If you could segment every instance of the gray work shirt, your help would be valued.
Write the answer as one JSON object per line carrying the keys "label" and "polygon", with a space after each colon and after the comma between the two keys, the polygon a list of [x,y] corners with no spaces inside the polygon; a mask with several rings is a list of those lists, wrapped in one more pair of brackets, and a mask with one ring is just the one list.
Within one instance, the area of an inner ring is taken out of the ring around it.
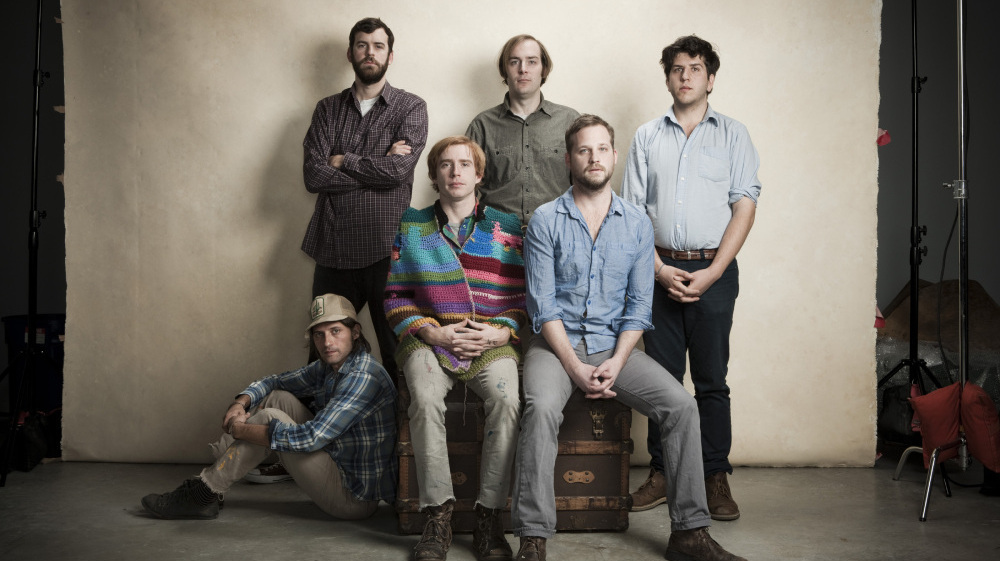
{"label": "gray work shirt", "polygon": [[516,214],[525,226],[537,207],[560,196],[570,184],[569,174],[565,162],[565,132],[579,115],[574,109],[547,101],[542,97],[539,108],[524,120],[510,111],[509,96],[505,95],[503,103],[480,113],[469,125],[466,134],[483,148],[487,159],[486,171],[481,187],[481,203]]}

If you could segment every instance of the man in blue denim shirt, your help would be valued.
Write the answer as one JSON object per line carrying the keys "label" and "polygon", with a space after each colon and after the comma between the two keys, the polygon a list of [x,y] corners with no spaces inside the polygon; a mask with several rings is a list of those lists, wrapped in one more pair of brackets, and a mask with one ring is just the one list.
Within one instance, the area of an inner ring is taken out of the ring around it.
{"label": "man in blue denim shirt", "polygon": [[[306,335],[320,358],[304,368],[262,378],[238,394],[224,415],[222,425],[226,434],[213,446],[218,460],[171,493],[144,496],[141,502],[148,513],[163,519],[212,519],[218,515],[222,494],[273,451],[301,489],[325,512],[340,519],[363,519],[374,513],[380,500],[394,503],[397,472],[395,454],[395,385],[384,368],[373,360],[353,306],[344,296],[326,294],[313,299]],[[313,398],[311,410],[298,399]]]}
{"label": "man in blue denim shirt", "polygon": [[691,395],[648,356],[634,347],[644,331],[650,328],[654,230],[644,211],[614,195],[609,184],[617,159],[612,128],[602,118],[585,114],[574,121],[565,136],[572,187],[561,197],[540,207],[529,223],[525,238],[527,309],[535,332],[524,362],[524,406],[517,454],[512,509],[513,530],[521,542],[517,559],[527,561],[545,560],[545,540],[555,533],[556,513],[553,478],[563,408],[576,387],[591,399],[614,398],[657,421],[662,431],[662,444],[672,460],[668,465],[671,529],[666,555],[668,560],[738,560],[707,535],[710,520],[702,475],[697,405]]}

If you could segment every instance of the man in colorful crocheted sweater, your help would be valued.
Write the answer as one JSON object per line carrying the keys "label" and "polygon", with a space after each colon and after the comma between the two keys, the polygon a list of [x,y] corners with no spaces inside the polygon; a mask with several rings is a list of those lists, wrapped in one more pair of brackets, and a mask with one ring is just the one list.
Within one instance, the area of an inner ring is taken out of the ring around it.
{"label": "man in colorful crocheted sweater", "polygon": [[414,549],[414,560],[443,560],[451,542],[450,520],[455,500],[448,457],[445,424],[445,396],[459,379],[484,400],[486,413],[479,495],[475,505],[477,524],[472,543],[478,560],[511,560],[512,552],[504,536],[501,515],[507,500],[520,416],[517,364],[520,354],[517,332],[526,320],[522,234],[518,217],[477,203],[476,188],[483,176],[486,158],[481,148],[466,136],[455,136],[440,140],[428,153],[429,176],[440,199],[422,211],[410,207],[403,216],[394,244],[384,302],[387,319],[399,339],[395,358],[402,368],[412,400],[408,408],[421,506],[430,515],[422,537]]}

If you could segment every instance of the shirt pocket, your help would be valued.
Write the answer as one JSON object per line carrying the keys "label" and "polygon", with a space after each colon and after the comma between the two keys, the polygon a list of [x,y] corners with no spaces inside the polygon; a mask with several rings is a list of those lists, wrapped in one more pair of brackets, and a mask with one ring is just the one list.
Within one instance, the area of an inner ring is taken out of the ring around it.
{"label": "shirt pocket", "polygon": [[565,162],[565,144],[543,146],[536,153],[536,164],[538,171],[539,180],[546,184],[539,187],[550,193],[560,194],[568,188],[570,184],[569,172]]}
{"label": "shirt pocket", "polygon": [[602,266],[598,272],[602,277],[602,285],[605,291],[612,289],[619,289],[627,286],[629,274],[636,261],[637,246],[633,243],[609,243],[604,251],[605,259]]}
{"label": "shirt pocket", "polygon": [[511,182],[518,175],[521,165],[521,151],[519,146],[503,146],[491,150],[487,155],[489,162],[487,169],[492,173],[492,177],[488,177],[487,180],[493,188],[499,187]]}
{"label": "shirt pocket", "polygon": [[717,182],[728,181],[729,179],[730,166],[728,148],[723,146],[705,146],[701,148],[698,169],[698,176],[709,181]]}
{"label": "shirt pocket", "polygon": [[582,270],[581,264],[577,258],[577,244],[563,242],[554,257],[554,273],[556,284],[556,289],[571,292],[577,292],[582,284],[584,287],[583,278],[586,272]]}

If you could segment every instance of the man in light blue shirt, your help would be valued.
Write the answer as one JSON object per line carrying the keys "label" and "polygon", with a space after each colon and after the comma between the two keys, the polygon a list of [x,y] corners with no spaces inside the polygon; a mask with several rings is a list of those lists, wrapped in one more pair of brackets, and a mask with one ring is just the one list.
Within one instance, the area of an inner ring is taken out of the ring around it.
{"label": "man in light blue shirt", "polygon": [[[732,472],[729,456],[732,440],[729,388],[727,382],[730,331],[738,288],[738,268],[735,258],[752,227],[761,186],[756,174],[760,161],[744,125],[713,110],[708,103],[720,61],[710,43],[694,36],[682,37],[663,50],[661,62],[674,103],[666,114],[638,128],[628,155],[622,197],[642,207],[652,221],[656,246],[652,321],[657,331],[644,334],[645,351],[681,382],[688,357],[699,410],[704,470],[709,507],[714,520],[734,520],[741,515],[729,487],[727,475]],[[633,494],[633,511],[646,510],[666,501],[669,494],[664,476],[664,458],[655,421],[650,420],[648,446],[652,459],[649,479]]]}
{"label": "man in light blue shirt", "polygon": [[545,560],[547,538],[555,534],[556,510],[553,475],[558,446],[557,436],[565,404],[577,387],[590,399],[616,399],[655,420],[660,428],[662,446],[672,457],[667,470],[670,497],[671,532],[666,553],[667,560],[737,560],[707,534],[710,519],[701,470],[701,456],[697,406],[691,395],[656,362],[634,346],[650,324],[653,277],[653,227],[642,210],[615,195],[609,184],[617,159],[612,128],[602,118],[585,114],[575,120],[566,133],[566,161],[573,184],[560,198],[539,207],[530,221],[525,238],[527,306],[534,333],[524,361],[524,406],[516,459],[512,509],[513,532],[521,538],[517,561]]}

